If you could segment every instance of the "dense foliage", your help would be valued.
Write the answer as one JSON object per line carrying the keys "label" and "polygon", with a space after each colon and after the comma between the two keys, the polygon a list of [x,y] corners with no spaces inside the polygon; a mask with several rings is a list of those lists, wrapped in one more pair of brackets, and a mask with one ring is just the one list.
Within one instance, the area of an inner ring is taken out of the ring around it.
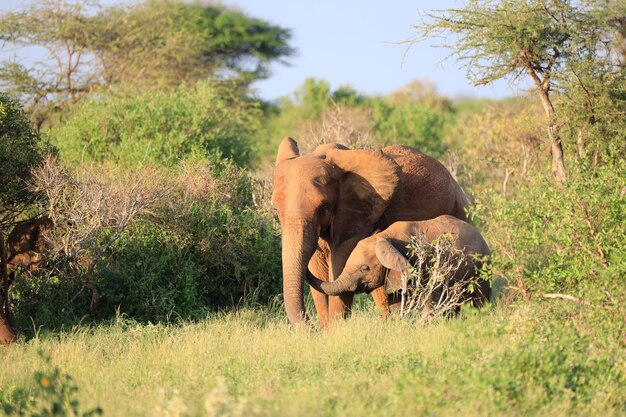
{"label": "dense foliage", "polygon": [[404,88],[392,93],[387,97],[368,97],[360,94],[348,86],[342,86],[333,91],[327,82],[310,78],[290,96],[282,98],[278,112],[269,112],[269,117],[261,132],[260,152],[268,156],[273,155],[279,140],[288,132],[297,139],[305,151],[309,151],[322,139],[326,142],[338,142],[353,146],[382,146],[392,144],[401,144],[415,147],[424,152],[440,158],[444,153],[443,138],[446,126],[453,124],[455,109],[447,99],[437,94],[433,86],[426,82],[415,81]]}
{"label": "dense foliage", "polygon": [[29,124],[28,118],[19,104],[4,93],[0,93],[0,165],[1,169],[0,182],[0,226],[11,220],[24,209],[33,198],[27,187],[27,182],[31,175],[30,170],[41,162],[44,146],[42,139]]}
{"label": "dense foliage", "polygon": [[[106,223],[109,215],[89,225],[88,231],[99,230],[77,248],[66,249],[69,233],[72,240],[80,239],[87,231],[61,227],[56,228],[56,239],[63,244],[53,255],[47,273],[36,277],[25,275],[14,284],[13,302],[20,315],[17,320],[23,325],[29,316],[53,327],[76,320],[85,314],[90,294],[80,290],[90,264],[95,271],[94,281],[98,290],[99,304],[93,318],[100,319],[122,313],[141,321],[164,321],[170,318],[201,318],[208,309],[229,308],[239,305],[265,304],[278,294],[280,289],[280,240],[278,226],[272,214],[257,202],[264,191],[260,183],[252,179],[248,173],[230,162],[215,162],[205,159],[190,159],[158,175],[170,175],[157,184],[153,173],[149,179],[126,180],[129,185],[134,182],[152,188],[165,187],[167,192],[158,196],[122,230],[118,223]],[[93,195],[77,195],[73,197],[74,205],[86,204],[87,208],[108,206],[106,213],[112,210],[123,211],[127,203],[115,203],[120,199],[90,201],[99,197]],[[97,212],[72,211],[70,219],[99,216]],[[146,172],[134,171],[134,177],[146,176]],[[103,188],[110,194],[118,192],[116,188]],[[112,237],[122,233],[112,246]],[[100,169],[112,170],[101,164]],[[77,253],[70,257],[69,251]]]}
{"label": "dense foliage", "polygon": [[573,294],[587,300],[609,305],[626,296],[626,289],[620,279],[626,272],[624,258],[626,251],[626,234],[623,221],[626,215],[626,206],[624,202],[623,174],[626,168],[623,160],[613,164],[601,167],[592,178],[573,168],[568,185],[556,188],[545,176],[532,177],[509,197],[497,192],[483,192],[478,194],[476,211],[484,223],[485,236],[495,253],[493,267],[510,280],[511,284],[524,294],[559,293]]}
{"label": "dense foliage", "polygon": [[[155,0],[94,10],[89,3],[47,0],[25,11],[0,16],[0,40],[21,44],[69,47],[70,73],[56,78],[53,66],[40,73],[13,63],[0,70],[0,79],[36,106],[28,108],[42,134],[36,134],[16,101],[0,93],[0,222],[45,214],[56,224],[47,241],[46,265],[34,274],[19,270],[10,296],[22,340],[12,349],[0,349],[5,368],[0,375],[0,413],[68,415],[103,404],[107,415],[514,415],[623,415],[626,410],[626,320],[626,239],[624,23],[622,3],[523,0],[477,1],[433,17],[432,28],[462,35],[457,50],[479,83],[525,71],[543,79],[533,94],[503,100],[451,99],[439,95],[432,84],[419,80],[385,96],[368,97],[345,85],[333,90],[325,80],[307,79],[296,92],[275,103],[263,103],[249,94],[248,80],[265,75],[266,63],[290,54],[288,31],[223,7],[169,0]],[[277,145],[284,136],[294,136],[304,153],[325,142],[340,142],[355,148],[379,148],[389,144],[407,144],[441,159],[473,200],[470,215],[493,251],[489,268],[495,296],[491,305],[480,311],[462,308],[459,320],[435,317],[428,327],[403,319],[380,320],[369,298],[356,297],[354,317],[321,332],[289,327],[282,309],[280,228],[270,203],[270,172]],[[555,142],[567,167],[567,179],[553,180]],[[47,101],[55,109],[44,127],[36,114]],[[43,157],[42,141],[48,139],[58,148],[58,158]],[[71,373],[75,381],[36,354],[41,347],[52,353],[53,364]],[[82,65],[87,56],[99,65]]]}
{"label": "dense foliage", "polygon": [[238,75],[248,81],[268,76],[267,63],[292,55],[293,50],[287,43],[291,36],[290,31],[257,18],[250,17],[241,11],[231,10],[217,3],[183,2],[176,0],[149,0],[131,5],[121,5],[102,10],[96,17],[97,26],[102,32],[94,41],[94,52],[104,66],[104,74],[108,82],[154,82],[172,85],[204,79],[218,73]]}
{"label": "dense foliage", "polygon": [[288,30],[221,5],[185,2],[178,0],[147,0],[132,4],[103,7],[97,1],[81,0],[70,2],[63,0],[43,0],[17,11],[0,15],[0,40],[4,45],[20,47],[20,54],[28,54],[43,49],[48,55],[40,61],[19,62],[23,56],[4,62],[0,71],[0,84],[25,101],[30,109],[37,124],[43,123],[57,108],[74,104],[81,98],[104,88],[129,83],[151,89],[175,86],[209,78],[235,78],[247,82],[267,76],[267,63],[292,55],[293,49],[287,44],[291,36]]}
{"label": "dense foliage", "polygon": [[52,126],[48,134],[54,144],[58,146],[63,158],[74,163],[82,161],[110,161],[131,167],[144,163],[172,166],[192,155],[232,159],[238,164],[244,166],[250,163],[253,136],[259,128],[261,115],[258,104],[243,96],[236,85],[202,81],[192,86],[183,86],[163,91],[139,90],[132,88],[116,94],[99,95],[85,100],[73,107],[59,122]]}
{"label": "dense foliage", "polygon": [[196,162],[182,170],[185,184],[174,190],[174,195],[166,207],[161,207],[163,214],[159,222],[141,221],[123,238],[116,256],[109,259],[102,272],[103,291],[112,313],[117,305],[120,311],[139,319],[162,320],[172,313],[183,317],[202,316],[206,308],[224,308],[245,304],[266,303],[280,291],[280,244],[278,225],[273,217],[252,201],[256,185],[245,172],[229,164],[223,167],[212,167]]}
{"label": "dense foliage", "polygon": [[[562,183],[567,180],[563,143],[565,139],[561,129],[565,125],[577,123],[579,156],[585,154],[585,131],[597,123],[598,117],[607,118],[606,98],[610,104],[609,114],[624,116],[618,110],[624,107],[623,87],[625,82],[623,44],[623,17],[626,10],[622,2],[609,0],[604,2],[560,0],[549,2],[541,0],[481,0],[471,2],[462,8],[439,11],[416,27],[418,34],[413,41],[454,35],[455,43],[446,45],[468,70],[468,77],[478,85],[487,84],[504,77],[515,79],[523,75],[530,80],[547,116],[546,125],[552,159],[552,172],[556,180]],[[554,90],[568,95],[569,106],[554,101]]]}

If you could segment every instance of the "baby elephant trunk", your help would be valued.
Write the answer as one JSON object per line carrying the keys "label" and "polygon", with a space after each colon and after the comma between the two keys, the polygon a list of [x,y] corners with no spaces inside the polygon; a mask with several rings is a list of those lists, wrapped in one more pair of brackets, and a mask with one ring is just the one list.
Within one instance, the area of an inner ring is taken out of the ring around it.
{"label": "baby elephant trunk", "polygon": [[330,282],[320,280],[308,271],[306,277],[307,281],[314,289],[330,296],[335,296],[347,293],[354,293],[356,290],[357,284],[356,280],[351,280],[345,276],[341,276],[336,281]]}

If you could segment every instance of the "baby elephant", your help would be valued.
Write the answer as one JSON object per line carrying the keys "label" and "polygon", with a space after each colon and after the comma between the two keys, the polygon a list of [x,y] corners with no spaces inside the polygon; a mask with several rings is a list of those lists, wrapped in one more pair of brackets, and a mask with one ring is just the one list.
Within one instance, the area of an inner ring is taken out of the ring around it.
{"label": "baby elephant", "polygon": [[[445,215],[433,219],[422,221],[401,221],[394,223],[386,229],[360,241],[350,255],[341,275],[333,282],[322,281],[308,273],[307,280],[313,288],[328,295],[339,295],[345,293],[354,293],[369,292],[384,285],[389,294],[402,288],[401,276],[410,274],[411,263],[407,259],[410,255],[408,247],[411,236],[422,236],[428,242],[432,242],[445,233],[451,236],[451,250],[463,258],[459,268],[454,273],[451,282],[463,280],[476,276],[480,267],[480,260],[491,253],[488,246],[477,229],[468,223],[451,216]],[[479,307],[491,298],[491,289],[487,281],[478,278],[478,285],[471,297],[475,306]]]}

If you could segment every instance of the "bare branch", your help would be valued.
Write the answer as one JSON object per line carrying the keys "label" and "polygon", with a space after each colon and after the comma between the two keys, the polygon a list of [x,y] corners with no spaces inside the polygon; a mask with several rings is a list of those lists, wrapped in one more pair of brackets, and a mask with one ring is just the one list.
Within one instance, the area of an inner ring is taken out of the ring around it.
{"label": "bare branch", "polygon": [[537,297],[547,299],[562,299],[572,301],[579,304],[587,305],[591,305],[591,303],[587,301],[581,299],[570,295],[554,293],[547,293],[545,294],[540,294],[536,295]]}

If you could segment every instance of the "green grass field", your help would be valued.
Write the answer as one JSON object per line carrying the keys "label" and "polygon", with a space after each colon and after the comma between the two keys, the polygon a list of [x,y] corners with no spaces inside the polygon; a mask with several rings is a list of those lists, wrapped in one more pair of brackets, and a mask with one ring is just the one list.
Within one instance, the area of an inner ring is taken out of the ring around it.
{"label": "green grass field", "polygon": [[[32,338],[0,350],[3,365],[0,381],[5,404],[22,397],[38,397],[41,383],[32,376],[37,371],[49,372],[52,365],[71,375],[79,389],[75,396],[84,410],[100,405],[106,416],[436,416],[498,415],[515,416],[623,416],[626,412],[626,344],[623,319],[602,308],[583,306],[564,301],[554,300],[490,308],[480,312],[468,311],[461,317],[424,326],[396,319],[384,321],[367,305],[356,310],[352,318],[323,331],[289,327],[281,311],[246,310],[212,315],[200,322],[171,325],[142,325],[120,318],[114,323],[93,328],[79,326],[70,331]],[[53,365],[46,364],[38,352],[51,356]]]}

